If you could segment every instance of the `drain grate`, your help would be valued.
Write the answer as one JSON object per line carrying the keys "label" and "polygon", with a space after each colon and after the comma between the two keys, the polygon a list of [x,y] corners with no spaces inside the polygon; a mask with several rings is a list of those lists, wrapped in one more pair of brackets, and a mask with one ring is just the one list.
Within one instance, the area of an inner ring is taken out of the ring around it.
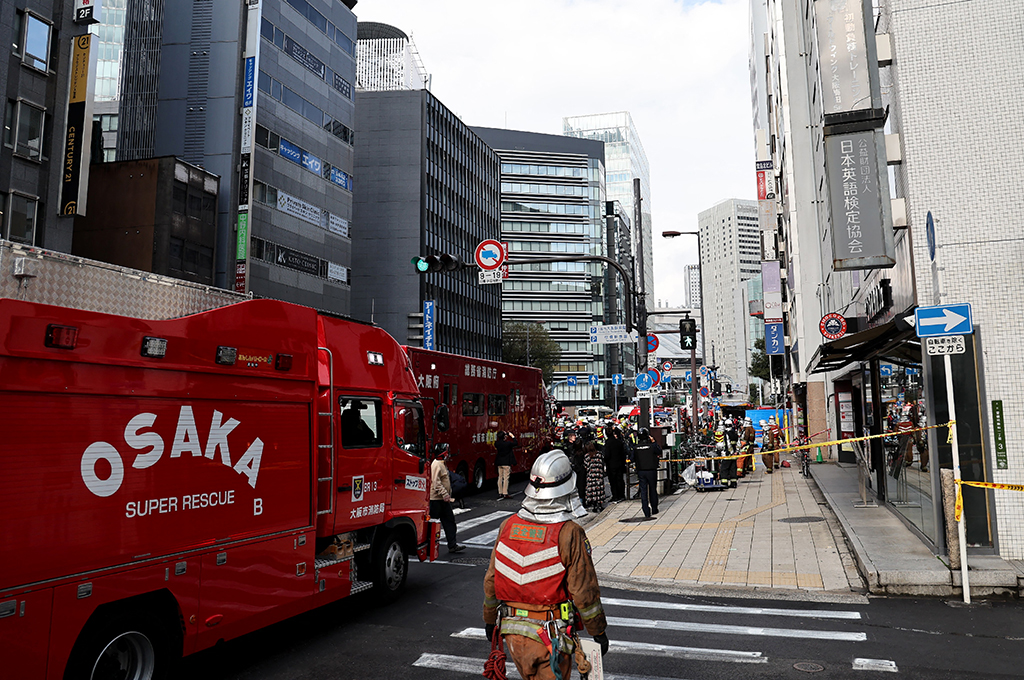
{"label": "drain grate", "polygon": [[479,566],[489,565],[489,558],[473,557],[456,557],[449,560],[451,563]]}
{"label": "drain grate", "polygon": [[824,521],[824,517],[808,516],[798,516],[796,517],[783,518],[777,521],[787,523],[811,523]]}
{"label": "drain grate", "polygon": [[800,662],[793,665],[794,669],[805,672],[813,673],[816,672],[820,672],[824,670],[824,666],[816,663],[808,662]]}

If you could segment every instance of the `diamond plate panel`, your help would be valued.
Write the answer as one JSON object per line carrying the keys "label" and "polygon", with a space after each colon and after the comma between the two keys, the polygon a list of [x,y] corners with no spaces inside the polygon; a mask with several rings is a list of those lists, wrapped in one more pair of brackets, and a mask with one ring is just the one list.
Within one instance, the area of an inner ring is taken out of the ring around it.
{"label": "diamond plate panel", "polygon": [[8,298],[144,319],[164,319],[185,316],[246,300],[251,297],[227,290],[201,285],[48,250],[23,246],[0,240],[0,297]]}

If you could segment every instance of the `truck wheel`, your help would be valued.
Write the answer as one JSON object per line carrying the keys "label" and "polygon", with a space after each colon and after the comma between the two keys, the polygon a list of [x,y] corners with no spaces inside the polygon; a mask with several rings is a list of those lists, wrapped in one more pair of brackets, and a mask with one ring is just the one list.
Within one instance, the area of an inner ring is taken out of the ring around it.
{"label": "truck wheel", "polygon": [[162,628],[139,617],[134,618],[116,617],[86,630],[69,659],[65,680],[155,680],[166,677],[174,660],[168,640]]}
{"label": "truck wheel", "polygon": [[474,468],[473,480],[472,481],[474,489],[478,492],[482,490],[486,480],[484,461],[478,461]]}
{"label": "truck wheel", "polygon": [[390,602],[396,599],[404,588],[407,579],[408,567],[408,557],[397,532],[390,532],[377,548],[372,567],[375,589],[381,599],[385,602]]}

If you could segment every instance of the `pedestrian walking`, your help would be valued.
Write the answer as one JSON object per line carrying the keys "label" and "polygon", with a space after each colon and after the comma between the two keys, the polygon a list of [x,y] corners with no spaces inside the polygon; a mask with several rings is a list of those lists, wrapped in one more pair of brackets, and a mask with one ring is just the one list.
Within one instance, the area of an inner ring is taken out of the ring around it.
{"label": "pedestrian walking", "polygon": [[589,441],[585,448],[585,463],[587,479],[586,483],[585,506],[595,513],[603,511],[605,496],[605,465],[603,453],[599,448],[596,441]]}
{"label": "pedestrian walking", "polygon": [[509,499],[509,480],[511,468],[517,463],[513,450],[520,445],[511,432],[498,431],[495,444],[496,454],[495,459],[498,472],[498,499]]}
{"label": "pedestrian walking", "polygon": [[[568,457],[559,449],[539,456],[533,466],[522,506],[518,513],[502,523],[484,580],[483,618],[487,635],[495,651],[507,643],[510,656],[523,680],[569,680],[572,661],[583,629],[599,643],[603,654],[608,651],[607,624],[601,601],[599,585],[585,531],[572,519],[586,515],[576,490],[576,479]],[[503,656],[493,652],[483,675],[489,678],[506,677],[502,660],[496,669],[491,663]]]}
{"label": "pedestrian walking", "polygon": [[625,485],[626,463],[626,445],[622,431],[618,427],[612,426],[607,429],[607,437],[604,449],[604,458],[611,491],[611,499],[613,503],[626,499]]}
{"label": "pedestrian walking", "polygon": [[646,518],[658,514],[657,474],[660,463],[661,449],[654,441],[647,428],[642,428],[638,433],[632,456],[637,472],[639,484],[639,494],[643,512]]}
{"label": "pedestrian walking", "polygon": [[449,448],[447,444],[439,444],[436,450],[434,459],[431,464],[431,485],[429,499],[429,508],[430,516],[438,518],[444,531],[449,553],[458,553],[464,550],[466,546],[457,544],[457,528],[451,505],[453,501],[451,484],[446,463],[449,457]]}

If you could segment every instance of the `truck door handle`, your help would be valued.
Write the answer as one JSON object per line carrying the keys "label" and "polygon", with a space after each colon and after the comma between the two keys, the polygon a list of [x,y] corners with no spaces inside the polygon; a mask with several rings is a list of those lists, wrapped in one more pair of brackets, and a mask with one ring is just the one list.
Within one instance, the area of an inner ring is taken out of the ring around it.
{"label": "truck door handle", "polygon": [[399,478],[401,479],[395,479],[394,482],[396,486],[400,486],[405,484],[405,479],[403,478]]}

